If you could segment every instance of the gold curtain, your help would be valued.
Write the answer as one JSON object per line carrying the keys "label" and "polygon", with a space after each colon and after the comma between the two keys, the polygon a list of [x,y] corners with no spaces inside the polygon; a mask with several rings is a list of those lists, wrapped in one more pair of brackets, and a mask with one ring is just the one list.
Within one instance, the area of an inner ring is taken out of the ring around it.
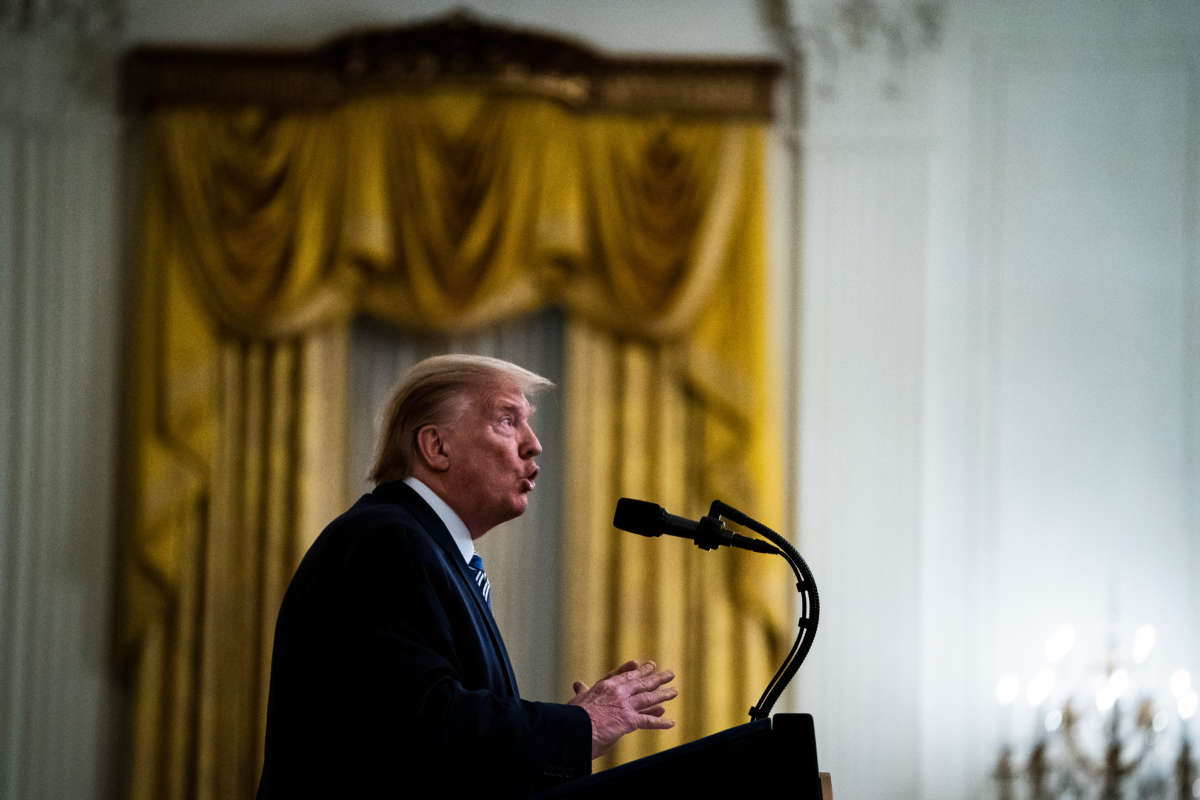
{"label": "gold curtain", "polygon": [[677,542],[650,543],[612,532],[612,508],[622,493],[656,498],[676,510],[699,515],[716,495],[769,522],[780,520],[779,449],[769,405],[761,123],[707,118],[575,113],[549,100],[456,89],[358,98],[321,113],[175,109],[151,116],[142,214],[122,550],[121,650],[130,681],[127,746],[130,797],[251,797],[260,763],[273,620],[283,589],[307,543],[341,508],[346,330],[352,316],[363,311],[411,328],[443,331],[481,325],[553,303],[568,311],[566,581],[561,684],[592,679],[627,657],[654,657],[677,670],[682,694],[672,711],[681,723],[669,737],[631,736],[615,758],[628,758],[740,722],[780,657],[785,572],[750,554],[706,554]]}

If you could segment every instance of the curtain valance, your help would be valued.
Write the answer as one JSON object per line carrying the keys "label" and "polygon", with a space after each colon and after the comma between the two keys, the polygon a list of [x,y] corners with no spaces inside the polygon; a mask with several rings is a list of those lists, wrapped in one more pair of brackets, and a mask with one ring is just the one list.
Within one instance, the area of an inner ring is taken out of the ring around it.
{"label": "curtain valance", "polygon": [[279,336],[362,311],[411,327],[442,329],[480,324],[554,302],[615,330],[652,339],[679,335],[694,323],[738,240],[747,194],[747,165],[761,158],[760,126],[753,123],[575,114],[547,100],[504,98],[462,90],[362,99],[323,114],[271,114],[261,109],[230,111],[183,109],[162,113],[153,123],[155,205],[146,224],[163,226],[161,262],[179,263],[202,296],[206,307],[226,327],[248,336]]}

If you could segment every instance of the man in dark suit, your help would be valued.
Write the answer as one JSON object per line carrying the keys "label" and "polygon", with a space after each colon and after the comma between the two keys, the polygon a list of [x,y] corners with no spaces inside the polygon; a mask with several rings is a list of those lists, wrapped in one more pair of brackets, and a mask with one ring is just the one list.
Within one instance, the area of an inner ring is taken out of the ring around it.
{"label": "man in dark suit", "polygon": [[590,771],[590,760],[607,751],[622,735],[640,728],[669,728],[663,704],[675,696],[671,672],[630,660],[591,686],[575,683],[575,696],[566,704],[522,701],[500,633],[490,612],[489,582],[474,556],[474,541],[495,526],[524,513],[535,484],[540,444],[530,426],[530,396],[551,383],[509,362],[474,356],[441,356],[418,363],[403,376],[388,409],[373,478],[378,485],[326,528],[305,555],[284,597],[277,622],[272,662],[264,764],[258,798],[403,796],[431,785],[452,796],[480,793],[490,797],[521,796]]}

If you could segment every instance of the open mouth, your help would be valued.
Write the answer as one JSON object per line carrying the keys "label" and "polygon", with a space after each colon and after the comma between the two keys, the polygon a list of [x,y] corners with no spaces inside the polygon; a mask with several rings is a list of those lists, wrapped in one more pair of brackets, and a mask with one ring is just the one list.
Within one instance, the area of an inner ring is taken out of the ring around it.
{"label": "open mouth", "polygon": [[521,490],[524,492],[530,492],[534,489],[536,484],[535,482],[540,470],[535,467],[528,475],[521,480]]}

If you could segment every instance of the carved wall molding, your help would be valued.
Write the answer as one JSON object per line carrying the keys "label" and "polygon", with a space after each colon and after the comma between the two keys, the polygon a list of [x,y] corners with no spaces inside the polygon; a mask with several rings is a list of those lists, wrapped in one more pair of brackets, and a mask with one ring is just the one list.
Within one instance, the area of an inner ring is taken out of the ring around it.
{"label": "carved wall molding", "polygon": [[64,117],[84,108],[111,113],[114,104],[115,74],[119,42],[125,18],[126,0],[0,0],[0,115],[38,128],[61,123]]}
{"label": "carved wall molding", "polygon": [[790,60],[802,58],[806,67],[806,80],[818,98],[828,100],[847,88],[846,84],[855,80],[847,75],[861,70],[864,62],[875,61],[873,79],[881,96],[892,101],[899,98],[908,90],[909,70],[925,56],[940,51],[952,0],[759,0],[764,22]]}
{"label": "carved wall molding", "polygon": [[199,104],[231,106],[256,105],[282,109],[325,107],[362,94],[398,88],[415,90],[458,83],[497,91],[546,97],[578,109],[639,113],[662,111],[770,119],[773,86],[782,66],[773,60],[613,56],[566,38],[484,22],[463,11],[398,29],[347,34],[310,50],[260,50],[215,48],[137,47],[126,54],[121,65],[122,108],[128,112],[143,112],[164,107]]}
{"label": "carved wall molding", "polygon": [[0,0],[0,31],[21,34],[61,33],[88,38],[113,34],[118,31],[124,18],[125,4],[122,0]]}

